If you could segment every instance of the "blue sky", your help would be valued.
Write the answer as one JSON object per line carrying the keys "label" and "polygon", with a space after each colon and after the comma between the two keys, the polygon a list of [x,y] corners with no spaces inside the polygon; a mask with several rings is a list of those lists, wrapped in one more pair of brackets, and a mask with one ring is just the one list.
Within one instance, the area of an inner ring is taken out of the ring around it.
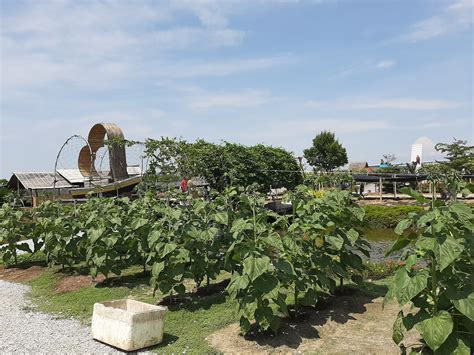
{"label": "blue sky", "polygon": [[97,122],[115,122],[123,128],[126,138],[135,139],[164,136],[179,136],[191,140],[202,138],[216,142],[223,140],[248,144],[265,143],[283,147],[300,156],[320,130],[333,130],[348,151],[350,161],[378,162],[382,154],[394,153],[400,162],[408,161],[413,142],[424,143],[424,160],[434,159],[433,143],[460,138],[473,142],[473,0],[427,1],[397,0],[233,1],[194,0],[160,1],[20,1],[6,0],[1,2],[1,88],[0,177],[8,177],[12,171],[52,171],[56,154],[64,140],[75,133],[86,136],[90,127]]}

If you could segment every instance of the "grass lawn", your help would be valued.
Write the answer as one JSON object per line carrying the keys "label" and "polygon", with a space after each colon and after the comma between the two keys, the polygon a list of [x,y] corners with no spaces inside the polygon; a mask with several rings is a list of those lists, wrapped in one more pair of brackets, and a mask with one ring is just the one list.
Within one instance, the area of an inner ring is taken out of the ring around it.
{"label": "grass lawn", "polygon": [[[93,304],[97,302],[130,297],[134,299],[149,303],[155,303],[159,296],[153,297],[151,287],[147,286],[148,277],[144,278],[140,273],[136,274],[129,273],[110,286],[105,287],[91,285],[74,291],[58,293],[56,287],[64,276],[55,268],[45,270],[39,277],[27,282],[32,288],[30,295],[36,310],[55,314],[62,318],[73,318],[78,319],[84,323],[89,325],[92,316]],[[208,335],[225,326],[238,320],[235,305],[222,291],[208,296],[196,296],[181,305],[171,305],[165,317],[165,333],[163,342],[152,350],[161,353],[212,353],[217,352],[210,347],[205,339]]]}
{"label": "grass lawn", "polygon": [[[58,291],[59,286],[67,279],[74,281],[78,276],[69,276],[61,272],[59,267],[45,268],[34,278],[24,283],[31,285],[30,297],[36,310],[54,314],[61,318],[75,318],[86,324],[90,324],[94,303],[104,301],[129,297],[143,302],[154,303],[162,297],[158,294],[154,297],[152,288],[148,285],[149,275],[143,275],[138,266],[127,269],[121,277],[108,280],[94,285],[89,282],[82,287],[65,292]],[[188,297],[185,302],[169,305],[169,310],[165,318],[165,333],[163,343],[150,350],[160,353],[218,353],[206,342],[206,337],[231,323],[238,322],[239,317],[236,310],[236,303],[227,296],[225,292],[217,292],[213,294]],[[366,283],[361,287],[357,287],[365,294],[376,297],[382,296],[386,290],[385,284],[387,279],[371,283]],[[23,256],[20,268],[25,268],[40,263],[34,259],[40,259],[41,255],[36,255],[33,260]],[[191,291],[194,286],[193,281],[186,285],[187,291]],[[230,276],[223,274],[216,282],[223,280]],[[348,285],[351,289],[355,285]]]}

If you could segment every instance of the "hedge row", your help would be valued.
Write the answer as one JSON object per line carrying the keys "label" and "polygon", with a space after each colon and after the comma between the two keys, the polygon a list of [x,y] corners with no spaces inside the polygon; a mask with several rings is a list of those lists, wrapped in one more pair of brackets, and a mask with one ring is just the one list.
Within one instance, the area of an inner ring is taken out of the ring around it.
{"label": "hedge row", "polygon": [[373,228],[386,229],[390,229],[395,228],[398,223],[402,220],[408,217],[408,214],[412,212],[419,212],[423,211],[423,207],[419,206],[394,206],[372,205],[368,205],[363,207],[365,211],[365,217],[364,219],[368,227]]}

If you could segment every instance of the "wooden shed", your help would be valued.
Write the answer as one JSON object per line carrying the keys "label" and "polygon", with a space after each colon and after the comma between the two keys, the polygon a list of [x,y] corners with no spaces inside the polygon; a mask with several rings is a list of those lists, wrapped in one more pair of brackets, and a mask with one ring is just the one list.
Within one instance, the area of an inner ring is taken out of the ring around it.
{"label": "wooden shed", "polygon": [[66,198],[69,194],[69,189],[73,187],[73,186],[70,182],[60,175],[53,172],[14,172],[7,185],[12,191],[17,191],[26,203],[34,207],[38,205],[42,201],[50,199],[54,196],[59,196]]}

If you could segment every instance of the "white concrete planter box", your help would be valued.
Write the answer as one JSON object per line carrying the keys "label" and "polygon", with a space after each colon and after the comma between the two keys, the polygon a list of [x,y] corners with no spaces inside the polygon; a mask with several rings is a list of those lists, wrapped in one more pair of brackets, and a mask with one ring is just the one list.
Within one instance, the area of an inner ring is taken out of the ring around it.
{"label": "white concrete planter box", "polygon": [[164,328],[164,315],[167,310],[167,307],[153,305],[129,299],[118,300],[98,303],[94,304],[92,323],[92,338],[126,351],[132,351],[158,344],[162,341]]}

